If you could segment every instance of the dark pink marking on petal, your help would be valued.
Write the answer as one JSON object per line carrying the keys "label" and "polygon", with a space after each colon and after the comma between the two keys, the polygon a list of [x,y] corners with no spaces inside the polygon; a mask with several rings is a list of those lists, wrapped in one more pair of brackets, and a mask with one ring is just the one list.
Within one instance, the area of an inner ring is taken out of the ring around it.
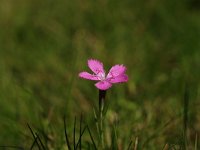
{"label": "dark pink marking on petal", "polygon": [[113,78],[123,74],[125,74],[126,70],[126,67],[123,65],[116,65],[112,67],[109,72],[106,78]]}
{"label": "dark pink marking on petal", "polygon": [[99,81],[101,82],[97,82],[95,85],[98,89],[102,90],[106,90],[110,88],[112,85],[112,84],[106,81]]}
{"label": "dark pink marking on petal", "polygon": [[96,74],[101,73],[105,73],[103,66],[103,62],[102,64],[100,61],[92,59],[91,59],[89,60],[88,61],[88,67]]}
{"label": "dark pink marking on petal", "polygon": [[79,77],[90,80],[99,80],[99,78],[95,75],[93,75],[87,72],[81,72],[80,74],[79,72]]}

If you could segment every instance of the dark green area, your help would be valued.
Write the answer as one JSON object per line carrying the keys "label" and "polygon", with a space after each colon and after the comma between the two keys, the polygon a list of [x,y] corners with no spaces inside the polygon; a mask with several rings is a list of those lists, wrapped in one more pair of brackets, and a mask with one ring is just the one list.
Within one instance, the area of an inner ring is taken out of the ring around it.
{"label": "dark green area", "polygon": [[109,129],[112,125],[112,121],[117,115],[118,121],[117,130],[119,141],[127,147],[131,136],[133,140],[138,137],[138,145],[140,149],[162,149],[166,143],[178,146],[184,141],[182,135],[184,127],[182,120],[183,116],[185,84],[187,83],[189,96],[188,109],[188,132],[187,137],[189,146],[194,147],[196,133],[200,134],[200,115],[199,111],[200,103],[200,6],[199,0],[169,0],[163,1],[157,0],[141,1],[131,0],[96,0],[72,0],[1,0],[0,5],[0,145],[19,145],[29,148],[33,140],[27,125],[28,122],[40,134],[44,133],[50,139],[48,144],[55,149],[64,149],[64,138],[63,115],[67,116],[69,133],[73,133],[73,121],[75,116],[79,117],[82,112],[86,122],[95,130],[93,111],[93,107],[98,104],[98,91],[94,86],[94,82],[78,79],[78,73],[83,70],[89,71],[86,65],[87,59],[94,58],[102,61],[107,71],[113,64],[123,64],[127,66],[127,73],[129,77],[128,83],[114,86],[107,91],[106,103],[110,103],[106,119],[109,123],[105,126]]}

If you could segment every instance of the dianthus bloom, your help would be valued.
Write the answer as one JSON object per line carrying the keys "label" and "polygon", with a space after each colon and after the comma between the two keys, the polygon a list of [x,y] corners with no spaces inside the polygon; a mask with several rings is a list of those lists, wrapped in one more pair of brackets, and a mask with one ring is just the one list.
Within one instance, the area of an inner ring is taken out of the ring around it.
{"label": "dianthus bloom", "polygon": [[128,81],[128,77],[125,73],[126,71],[126,67],[123,65],[116,65],[112,67],[107,75],[106,74],[103,67],[103,63],[97,60],[91,59],[89,59],[88,62],[88,67],[92,70],[93,74],[91,74],[87,72],[84,71],[84,72],[79,73],[79,77],[90,80],[100,81],[95,84],[95,85],[98,89],[102,90],[106,90],[110,88],[113,85],[111,84],[118,83],[126,82]]}

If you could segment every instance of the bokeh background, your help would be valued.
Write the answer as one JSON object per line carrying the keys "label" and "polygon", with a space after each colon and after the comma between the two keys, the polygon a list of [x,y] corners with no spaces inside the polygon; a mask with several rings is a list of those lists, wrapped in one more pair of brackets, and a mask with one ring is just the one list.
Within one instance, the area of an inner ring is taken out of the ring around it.
{"label": "bokeh background", "polygon": [[157,0],[123,0],[50,0],[0,0],[0,145],[20,145],[28,148],[33,140],[26,123],[31,125],[40,135],[48,137],[48,146],[57,149],[64,149],[64,139],[63,116],[67,116],[69,133],[73,131],[73,121],[75,116],[79,117],[82,112],[85,121],[93,128],[94,124],[93,108],[98,104],[98,91],[94,86],[94,82],[78,79],[78,73],[83,70],[89,71],[86,64],[89,58],[94,58],[102,61],[107,71],[113,64],[123,64],[127,66],[127,73],[129,77],[128,83],[113,86],[107,93],[106,103],[110,106],[107,115],[107,123],[112,124],[113,118],[117,118],[117,124],[119,143],[126,145],[130,139],[138,137],[140,149],[162,149],[166,143],[173,145],[181,145],[183,128],[183,107],[184,91],[189,92],[188,114],[188,143],[193,148],[195,140],[195,135],[200,133],[200,114],[199,110],[200,100],[200,6],[199,0],[167,0],[163,1]]}

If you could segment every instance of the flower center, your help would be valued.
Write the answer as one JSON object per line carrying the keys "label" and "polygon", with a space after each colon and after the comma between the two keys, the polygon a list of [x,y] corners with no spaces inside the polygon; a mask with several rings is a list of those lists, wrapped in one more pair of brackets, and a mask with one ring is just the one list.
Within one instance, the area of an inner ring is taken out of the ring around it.
{"label": "flower center", "polygon": [[102,81],[105,80],[105,73],[103,72],[99,72],[97,75],[98,79]]}

